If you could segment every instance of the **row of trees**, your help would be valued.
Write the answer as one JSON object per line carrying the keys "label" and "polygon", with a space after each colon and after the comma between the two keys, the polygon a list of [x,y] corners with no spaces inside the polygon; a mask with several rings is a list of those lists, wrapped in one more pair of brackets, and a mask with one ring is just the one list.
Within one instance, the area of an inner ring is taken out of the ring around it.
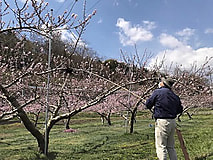
{"label": "row of trees", "polygon": [[[8,3],[4,1],[5,7],[3,15],[7,13],[15,16],[16,23],[4,22],[1,29],[0,34],[1,41],[0,48],[0,121],[6,121],[18,117],[26,128],[36,139],[38,143],[38,149],[43,154],[45,150],[45,136],[47,136],[49,142],[49,134],[54,125],[62,120],[67,120],[66,128],[69,129],[69,122],[71,118],[80,112],[85,111],[95,111],[111,125],[110,115],[114,113],[118,114],[126,118],[122,113],[127,110],[131,113],[130,124],[130,131],[132,134],[137,112],[137,111],[145,108],[142,102],[149,96],[152,90],[156,88],[160,78],[166,76],[172,76],[176,81],[174,87],[174,91],[180,95],[185,107],[206,106],[212,106],[212,89],[210,83],[211,79],[206,79],[205,74],[212,75],[212,67],[207,74],[206,69],[207,63],[195,71],[184,71],[177,67],[176,69],[169,73],[161,71],[162,67],[158,67],[147,70],[146,65],[150,56],[145,53],[142,57],[137,54],[137,48],[134,56],[130,56],[122,52],[123,62],[112,60],[101,61],[92,50],[80,44],[82,35],[85,31],[89,21],[96,12],[86,15],[86,0],[84,1],[83,12],[83,19],[77,19],[74,13],[72,14],[73,7],[77,5],[77,1],[73,1],[73,6],[69,12],[66,11],[61,15],[54,19],[51,13],[47,9],[48,4],[43,1],[28,0],[20,7],[17,0],[13,1],[17,9],[12,9]],[[47,132],[40,128],[37,128],[36,123],[29,118],[29,113],[34,113],[37,117],[36,122],[40,118],[39,114],[45,111],[46,105],[46,79],[48,73],[51,74],[49,102],[49,108],[50,115],[47,126]],[[55,32],[64,27],[76,37],[70,42],[63,42],[60,38],[60,32]],[[52,38],[53,43],[51,69],[48,69],[47,60],[48,44],[46,39],[40,36]],[[39,34],[35,36],[27,32],[28,31]],[[54,31],[51,37],[50,36],[50,31]]]}

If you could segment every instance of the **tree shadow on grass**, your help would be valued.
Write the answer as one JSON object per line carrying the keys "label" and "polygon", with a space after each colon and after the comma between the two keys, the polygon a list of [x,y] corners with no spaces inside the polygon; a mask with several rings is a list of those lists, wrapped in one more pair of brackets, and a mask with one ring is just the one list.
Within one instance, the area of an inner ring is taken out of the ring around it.
{"label": "tree shadow on grass", "polygon": [[49,151],[48,156],[46,156],[42,154],[43,155],[39,154],[36,154],[36,159],[39,160],[55,160],[57,156],[58,153],[56,152],[50,152]]}
{"label": "tree shadow on grass", "polygon": [[195,157],[195,160],[207,160],[205,159],[209,158],[213,156],[213,152],[211,152],[211,153],[203,155],[199,157]]}
{"label": "tree shadow on grass", "polygon": [[107,135],[106,138],[101,142],[103,143],[97,144],[95,145],[90,147],[90,148],[86,150],[87,149],[83,149],[77,153],[87,153],[91,152],[96,149],[103,146],[104,144],[105,146],[105,144],[109,139],[109,138]]}
{"label": "tree shadow on grass", "polygon": [[48,155],[48,160],[52,160],[56,159],[58,153],[56,152],[49,152]]}
{"label": "tree shadow on grass", "polygon": [[48,160],[52,160],[56,159],[58,153],[56,152],[49,152],[48,155]]}

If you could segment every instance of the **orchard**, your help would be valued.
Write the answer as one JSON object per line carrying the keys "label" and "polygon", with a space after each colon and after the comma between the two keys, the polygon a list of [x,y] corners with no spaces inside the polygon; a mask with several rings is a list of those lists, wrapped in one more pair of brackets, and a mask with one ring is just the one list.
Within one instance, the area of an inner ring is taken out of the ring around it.
{"label": "orchard", "polygon": [[[124,61],[120,62],[114,59],[102,60],[97,56],[93,50],[88,48],[82,44],[81,36],[86,32],[86,28],[90,21],[96,13],[96,9],[89,14],[86,14],[86,0],[84,2],[82,8],[82,19],[73,12],[73,8],[78,5],[78,1],[74,1],[70,10],[60,15],[53,15],[48,9],[48,3],[42,1],[28,0],[21,6],[14,0],[13,4],[9,4],[7,1],[3,0],[2,3],[4,7],[0,16],[14,15],[14,22],[1,21],[0,40],[0,122],[5,123],[14,120],[19,120],[28,132],[37,140],[38,152],[45,153],[45,136],[48,138],[47,145],[51,140],[49,136],[52,128],[57,124],[63,122],[65,130],[72,128],[70,122],[74,116],[83,112],[96,113],[96,115],[101,117],[103,124],[106,119],[107,125],[112,125],[111,116],[116,115],[130,123],[129,133],[134,133],[134,125],[137,120],[137,113],[146,109],[143,103],[149,97],[153,90],[157,88],[159,80],[163,77],[171,77],[176,80],[174,86],[174,90],[181,98],[184,108],[184,112],[190,119],[200,108],[208,108],[213,106],[211,79],[212,71],[212,66],[208,66],[208,61],[199,68],[188,70],[183,70],[178,67],[174,69],[162,68],[162,66],[157,66],[150,68],[146,67],[149,57],[146,52],[142,58],[135,52],[134,58],[120,51]],[[60,37],[62,29],[74,34],[75,38],[69,41],[62,41]],[[39,121],[45,123],[44,116],[46,108],[49,113],[46,130],[37,126]],[[48,64],[49,40],[51,40],[52,46],[50,67]],[[47,75],[50,76],[48,101],[47,105]],[[189,109],[194,109],[193,112],[188,112]]]}

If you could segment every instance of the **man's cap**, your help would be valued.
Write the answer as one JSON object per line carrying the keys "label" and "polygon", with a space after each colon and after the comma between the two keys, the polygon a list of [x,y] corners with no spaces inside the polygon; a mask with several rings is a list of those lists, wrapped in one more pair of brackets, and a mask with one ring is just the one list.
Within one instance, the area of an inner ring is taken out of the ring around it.
{"label": "man's cap", "polygon": [[165,83],[163,84],[170,88],[172,87],[175,82],[172,78],[162,78],[162,82]]}

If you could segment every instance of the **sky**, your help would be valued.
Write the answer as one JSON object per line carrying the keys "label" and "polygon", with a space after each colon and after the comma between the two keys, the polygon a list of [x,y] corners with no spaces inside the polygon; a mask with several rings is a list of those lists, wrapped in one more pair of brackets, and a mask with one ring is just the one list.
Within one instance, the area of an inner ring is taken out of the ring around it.
{"label": "sky", "polygon": [[[121,62],[121,51],[130,56],[136,53],[135,46],[137,49],[137,53],[142,57],[144,53],[152,55],[148,62],[149,62],[150,67],[164,59],[165,66],[176,65],[186,68],[190,68],[194,65],[202,65],[209,59],[209,64],[212,68],[213,64],[213,59],[209,58],[213,56],[213,12],[212,8],[213,4],[213,0],[87,0],[86,8],[87,7],[86,13],[89,14],[96,10],[97,12],[95,16],[93,16],[82,38],[90,48],[97,52],[98,56],[104,59],[115,59]],[[45,0],[49,2],[49,7],[54,9],[55,15],[70,7],[74,0]],[[77,0],[79,4],[73,11],[80,16],[83,7],[82,4],[83,0]],[[22,2],[26,0],[18,0]]]}

